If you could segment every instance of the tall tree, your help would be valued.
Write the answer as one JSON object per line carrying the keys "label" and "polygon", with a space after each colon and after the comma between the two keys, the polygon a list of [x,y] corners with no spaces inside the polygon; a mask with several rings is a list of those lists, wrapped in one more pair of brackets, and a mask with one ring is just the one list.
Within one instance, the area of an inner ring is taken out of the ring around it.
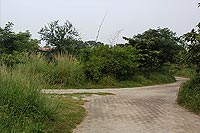
{"label": "tall tree", "polygon": [[42,41],[45,41],[47,46],[51,46],[55,47],[55,50],[60,53],[65,52],[67,52],[73,54],[74,50],[75,51],[77,43],[76,43],[80,38],[79,39],[79,34],[72,24],[68,21],[65,22],[64,25],[59,25],[58,20],[57,21],[51,22],[46,26],[40,29],[39,33]]}
{"label": "tall tree", "polygon": [[189,32],[183,35],[182,37],[185,41],[187,44],[187,51],[188,49],[187,59],[189,62],[190,63],[191,63],[197,66],[197,74],[200,75],[200,22],[196,27],[196,29],[192,29],[191,32]]}
{"label": "tall tree", "polygon": [[39,46],[39,41],[31,38],[31,35],[29,31],[17,33],[13,32],[13,28],[12,30],[14,24],[10,22],[8,22],[5,26],[4,28],[0,28],[0,54],[12,54],[14,52],[18,52],[31,51],[36,50]]}
{"label": "tall tree", "polygon": [[128,45],[131,45],[137,49],[140,56],[140,60],[141,68],[149,70],[156,69],[163,66],[164,63],[171,62],[175,62],[175,56],[180,48],[181,47],[177,44],[178,42],[178,40],[176,36],[176,33],[173,32],[167,28],[162,29],[160,28],[156,29],[150,29],[142,34],[135,35],[133,38],[128,38],[124,37],[124,39],[128,41]]}

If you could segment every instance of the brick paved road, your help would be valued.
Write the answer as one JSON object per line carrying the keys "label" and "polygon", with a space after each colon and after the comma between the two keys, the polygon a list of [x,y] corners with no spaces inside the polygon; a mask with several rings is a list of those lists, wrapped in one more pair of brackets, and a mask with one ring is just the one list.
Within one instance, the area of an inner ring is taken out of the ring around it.
{"label": "brick paved road", "polygon": [[[177,78],[177,82],[172,84],[164,85],[160,85],[147,87],[120,89],[91,90],[64,90],[56,93],[62,93],[87,92],[111,92],[117,95],[99,96],[95,95],[89,98],[90,102],[86,103],[85,108],[87,109],[88,113],[87,117],[84,120],[74,131],[74,133],[200,133],[200,117],[191,113],[184,109],[180,107],[176,104],[177,91],[181,83],[186,80],[182,78]],[[55,93],[57,92],[52,89],[51,93]]]}

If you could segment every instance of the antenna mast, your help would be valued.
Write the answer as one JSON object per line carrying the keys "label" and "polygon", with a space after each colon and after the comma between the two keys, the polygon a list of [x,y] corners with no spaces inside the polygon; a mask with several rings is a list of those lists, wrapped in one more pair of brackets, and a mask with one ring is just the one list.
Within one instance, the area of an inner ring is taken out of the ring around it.
{"label": "antenna mast", "polygon": [[99,37],[100,31],[104,22],[108,12],[107,10],[103,18],[103,19],[100,24],[97,34],[95,41],[96,43]]}

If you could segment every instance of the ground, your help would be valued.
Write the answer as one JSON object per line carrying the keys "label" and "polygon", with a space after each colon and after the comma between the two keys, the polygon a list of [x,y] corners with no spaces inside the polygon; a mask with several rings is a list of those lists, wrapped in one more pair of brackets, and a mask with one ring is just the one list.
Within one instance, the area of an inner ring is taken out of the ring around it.
{"label": "ground", "polygon": [[192,113],[181,107],[176,103],[177,93],[181,83],[182,83],[187,79],[183,78],[177,78],[177,82],[171,84],[161,85],[142,87],[133,88],[113,89],[105,89],[85,90],[87,89],[79,90],[45,90],[46,93],[56,93],[60,94],[71,93],[77,93],[88,92],[92,93],[103,92],[112,93],[116,95],[107,95],[103,96],[97,95],[92,95],[91,97],[85,98],[90,101],[85,104],[85,109],[86,107],[88,113],[86,118],[84,120],[74,131],[74,133],[200,133],[200,117]]}

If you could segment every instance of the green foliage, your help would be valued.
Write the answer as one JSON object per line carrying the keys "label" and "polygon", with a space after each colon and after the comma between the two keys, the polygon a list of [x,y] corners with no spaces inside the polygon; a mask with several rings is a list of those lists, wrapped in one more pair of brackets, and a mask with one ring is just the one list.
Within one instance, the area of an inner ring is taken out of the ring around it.
{"label": "green foliage", "polygon": [[47,44],[47,46],[51,46],[55,47],[56,52],[62,53],[67,52],[71,54],[75,54],[73,53],[76,52],[78,46],[76,46],[81,44],[79,43],[78,42],[79,38],[79,34],[78,33],[71,23],[68,21],[65,22],[64,25],[59,26],[58,21],[53,21],[55,22],[50,22],[48,25],[43,27],[39,32],[40,36],[41,36],[41,40],[45,41]]}
{"label": "green foliage", "polygon": [[199,114],[200,112],[200,77],[197,77],[193,78],[184,84],[182,86],[179,90],[178,98],[177,100],[180,105],[185,107]]}
{"label": "green foliage", "polygon": [[72,133],[74,128],[76,128],[77,125],[81,123],[83,119],[86,115],[86,111],[83,105],[86,102],[83,100],[80,99],[82,98],[76,98],[80,100],[75,100],[74,97],[81,97],[80,94],[68,94],[64,95],[50,95],[52,101],[53,99],[54,103],[55,101],[59,103],[59,105],[57,109],[57,117],[55,121],[52,121],[48,122],[47,126],[48,128],[47,132],[54,133]]}
{"label": "green foliage", "polygon": [[18,69],[19,69],[24,73],[29,73],[33,75],[40,75],[40,77],[42,77],[43,82],[48,85],[48,84],[53,85],[57,84],[65,86],[70,86],[74,87],[82,85],[84,83],[85,77],[83,67],[80,62],[79,62],[74,58],[72,56],[64,55],[59,55],[55,56],[55,62],[50,62],[46,61],[41,55],[35,56],[34,54],[33,56],[29,63],[18,65]]}
{"label": "green foliage", "polygon": [[8,54],[12,53],[12,51],[16,50],[16,46],[17,47],[14,43],[15,39],[15,35],[13,31],[12,30],[13,23],[8,22],[10,23],[6,24],[4,29],[0,28],[0,51],[1,55],[3,53],[10,53]]}
{"label": "green foliage", "polygon": [[116,78],[108,75],[109,76],[105,76],[100,79],[98,83],[100,86],[109,87],[118,86],[119,85],[119,81],[116,80]]}
{"label": "green foliage", "polygon": [[4,65],[8,67],[13,67],[15,63],[16,64],[20,63],[20,58],[18,58],[19,54],[2,54],[0,57],[1,65]]}
{"label": "green foliage", "polygon": [[137,58],[136,52],[135,48],[134,48],[130,46],[125,47],[121,47],[115,46],[117,47],[101,46],[97,46],[99,47],[89,48],[84,50],[82,56],[82,60],[84,64],[85,73],[87,78],[91,80],[98,81],[105,76],[112,76],[116,78],[118,80],[126,80],[132,77],[134,74],[138,66],[138,63],[136,62]]}
{"label": "green foliage", "polygon": [[53,121],[55,118],[56,114],[55,110],[57,105],[54,106],[54,104],[50,103],[45,97],[41,95],[40,91],[40,87],[37,83],[37,79],[36,79],[30,75],[24,75],[18,71],[9,71],[4,68],[1,67],[0,76],[0,92],[1,90],[0,97],[0,132],[10,133],[11,132],[41,132],[48,131],[46,128],[46,122]]}
{"label": "green foliage", "polygon": [[2,54],[0,57],[0,65],[2,66],[13,67],[17,64],[24,63],[28,62],[29,58],[27,53],[23,52],[24,53],[14,52],[11,54]]}
{"label": "green foliage", "polygon": [[182,37],[187,44],[186,43],[188,52],[187,55],[187,60],[189,63],[197,66],[197,70],[196,71],[199,76],[200,74],[200,22],[197,26],[197,27],[196,31],[195,29],[192,29],[192,31],[187,33],[182,36]]}
{"label": "green foliage", "polygon": [[1,67],[0,72],[0,92],[1,90],[0,97],[0,132],[5,133],[45,133],[49,132],[58,133],[64,132],[67,133],[71,133],[74,128],[81,122],[86,114],[85,110],[82,106],[85,101],[79,100],[74,100],[71,96],[65,97],[61,96],[51,97],[41,94],[41,90],[43,87],[40,81],[42,77],[34,75],[31,73],[25,73],[21,71],[23,70],[17,69],[8,69],[4,67]]}
{"label": "green foliage", "polygon": [[160,71],[158,72],[154,72],[150,74],[147,78],[149,80],[153,83],[151,84],[159,84],[168,83],[172,83],[176,81],[174,77],[175,76],[173,76],[169,73],[164,72]]}
{"label": "green foliage", "polygon": [[[186,60],[188,63],[189,64],[196,67],[196,77],[194,77],[184,84],[179,90],[178,98],[177,100],[180,105],[185,107],[196,113],[200,114],[200,22],[196,27],[196,29],[192,29],[191,32],[189,32],[183,35],[182,38],[186,43],[187,54],[186,55]],[[198,8],[200,4],[200,3],[198,3]]]}
{"label": "green foliage", "polygon": [[193,66],[186,66],[188,65],[184,66],[176,65],[171,65],[171,66],[170,70],[173,75],[183,77],[190,78],[195,77],[196,73],[195,69],[197,69]]}
{"label": "green foliage", "polygon": [[165,62],[166,63],[171,62],[175,62],[176,60],[175,56],[177,55],[182,48],[182,47],[177,44],[178,42],[176,35],[176,34],[171,31],[167,28],[162,29],[158,28],[160,29],[151,29],[147,31],[146,30],[143,34],[139,34],[135,36],[132,38],[128,38],[124,37],[124,39],[128,41],[128,44],[126,45],[130,45],[137,49],[138,51],[140,66],[141,69],[147,70],[151,70],[156,69],[163,66]]}
{"label": "green foliage", "polygon": [[32,39],[31,37],[31,33],[28,31],[24,32],[20,32],[16,34],[15,33],[15,38],[16,38],[14,43],[15,43],[16,46],[17,44],[17,50],[15,51],[21,52],[25,52],[23,51],[30,52],[35,52],[37,49],[38,51],[39,45],[38,46],[39,42],[37,39]]}
{"label": "green foliage", "polygon": [[38,46],[39,48],[38,43],[40,43],[36,40],[31,39],[31,35],[29,31],[17,33],[17,34],[13,32],[12,28],[14,24],[9,22],[4,28],[0,28],[0,54],[14,54],[12,53],[17,52],[32,51],[37,50]]}
{"label": "green foliage", "polygon": [[24,55],[27,55],[23,53],[25,52],[33,52],[37,50],[39,41],[37,40],[31,39],[31,35],[29,31],[24,32],[14,33],[12,29],[13,25],[14,24],[9,22],[4,28],[0,28],[0,56],[1,66],[2,64],[2,63],[7,66],[12,67],[16,64],[24,62],[23,59],[22,61]]}

